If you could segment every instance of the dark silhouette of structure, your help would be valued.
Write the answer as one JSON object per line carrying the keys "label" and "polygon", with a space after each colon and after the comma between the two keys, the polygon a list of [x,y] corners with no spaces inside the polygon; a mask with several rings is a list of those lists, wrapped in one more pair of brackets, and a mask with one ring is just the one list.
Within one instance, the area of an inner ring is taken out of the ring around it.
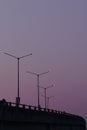
{"label": "dark silhouette of structure", "polygon": [[32,55],[32,53],[19,57],[17,57],[8,53],[4,52],[4,54],[14,58],[17,60],[18,66],[18,72],[17,70],[18,75],[17,79],[18,81],[17,91],[16,104],[18,104],[19,106],[20,102],[19,89],[19,63],[20,59],[24,58],[28,56]]}
{"label": "dark silhouette of structure", "polygon": [[[43,101],[45,101],[45,105],[44,105],[46,110],[47,106],[47,91],[46,93],[47,89],[48,89],[52,87],[53,87],[53,85],[49,85],[51,86],[43,87],[41,86],[39,87],[44,89],[44,96],[42,95],[43,96],[45,100]],[[48,98],[48,100],[49,100],[49,99]]]}
{"label": "dark silhouette of structure", "polygon": [[42,108],[40,108],[32,106],[20,104],[18,106],[16,103],[6,102],[6,100],[2,100],[1,102],[0,100],[0,130],[86,130],[86,123],[84,119],[82,117],[68,113],[59,111],[53,110]]}
{"label": "dark silhouette of structure", "polygon": [[40,89],[39,91],[40,85],[39,84],[40,80],[39,82],[40,76],[41,76],[49,72],[49,71],[44,72],[42,73],[38,73],[27,71],[27,73],[29,73],[33,75],[37,76],[37,84],[38,92],[37,90],[38,94],[38,105],[37,105],[39,109],[40,107]]}

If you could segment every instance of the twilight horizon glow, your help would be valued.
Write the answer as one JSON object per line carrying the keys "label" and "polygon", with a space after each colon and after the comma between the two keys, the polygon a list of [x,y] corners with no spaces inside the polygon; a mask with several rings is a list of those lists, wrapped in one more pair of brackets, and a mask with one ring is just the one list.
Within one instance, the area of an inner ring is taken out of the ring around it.
{"label": "twilight horizon glow", "polygon": [[[5,50],[3,51],[19,57],[27,54],[32,53],[32,56],[20,60],[20,91],[21,103],[33,105],[37,105],[37,81],[35,76],[26,73],[26,71],[36,72],[37,73],[41,73],[50,70],[50,72],[44,76],[40,77],[40,85],[45,87],[55,83],[55,87],[51,88],[52,89],[47,90],[47,96],[55,96],[49,100],[49,107],[57,110],[64,111],[83,116],[87,121],[87,105],[86,101],[87,95],[87,40],[87,13],[86,15],[87,9],[87,1],[85,0],[43,0],[1,0],[0,3],[0,50]],[[17,95],[17,61],[11,57],[7,57],[6,55],[1,54],[0,57],[0,99],[4,98],[8,101],[14,102]],[[43,108],[44,106],[44,99],[41,95],[45,93],[40,88],[40,103]]]}

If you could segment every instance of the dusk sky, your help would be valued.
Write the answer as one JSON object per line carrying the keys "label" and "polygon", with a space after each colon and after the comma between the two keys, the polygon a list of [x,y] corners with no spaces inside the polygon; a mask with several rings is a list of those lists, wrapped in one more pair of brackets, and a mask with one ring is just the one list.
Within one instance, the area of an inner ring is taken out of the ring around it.
{"label": "dusk sky", "polygon": [[[49,73],[40,77],[40,85],[45,87],[54,84],[54,87],[47,90],[47,96],[55,96],[49,100],[49,108],[64,111],[84,117],[87,121],[87,0],[0,0],[0,50],[2,50],[0,56],[0,99],[4,98],[8,101],[15,102],[15,98],[17,95],[17,60],[2,53],[5,52],[9,53],[18,57],[31,53],[33,55],[20,60],[20,91],[21,103],[29,104],[34,106],[37,105],[37,81],[35,76],[30,74],[26,73],[26,71],[36,72],[37,73],[41,73],[49,70]],[[43,89],[40,89],[40,102],[41,107],[44,107],[44,99],[41,95],[45,95]]]}

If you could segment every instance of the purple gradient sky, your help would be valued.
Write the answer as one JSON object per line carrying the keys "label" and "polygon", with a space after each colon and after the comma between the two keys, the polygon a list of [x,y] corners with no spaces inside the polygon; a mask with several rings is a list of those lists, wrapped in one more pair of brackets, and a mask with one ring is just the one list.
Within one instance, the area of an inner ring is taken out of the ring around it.
{"label": "purple gradient sky", "polygon": [[[37,105],[37,96],[36,77],[26,73],[27,70],[40,73],[49,70],[51,71],[49,73],[40,78],[40,85],[44,86],[48,86],[52,84],[56,84],[54,88],[50,88],[47,92],[47,96],[55,96],[50,101],[50,108],[55,108],[53,109],[61,110],[81,115],[87,119],[87,60],[87,0],[0,0],[0,49],[17,56],[22,56],[31,52],[33,53],[33,55],[24,59],[20,61],[20,89],[21,103],[24,103],[33,105]],[[17,64],[16,60],[12,58],[2,54],[0,56],[0,95],[1,99],[5,98],[9,101],[15,102],[15,98],[17,93]],[[43,97],[40,97],[40,101],[42,108],[44,105],[44,101]],[[41,94],[43,93],[43,90],[40,90]]]}

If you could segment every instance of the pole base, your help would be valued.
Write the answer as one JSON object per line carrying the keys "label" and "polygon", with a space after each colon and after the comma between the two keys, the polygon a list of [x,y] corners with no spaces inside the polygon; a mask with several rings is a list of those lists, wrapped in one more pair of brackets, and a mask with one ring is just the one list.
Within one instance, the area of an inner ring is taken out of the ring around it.
{"label": "pole base", "polygon": [[16,97],[16,105],[18,106],[20,103],[20,97]]}

